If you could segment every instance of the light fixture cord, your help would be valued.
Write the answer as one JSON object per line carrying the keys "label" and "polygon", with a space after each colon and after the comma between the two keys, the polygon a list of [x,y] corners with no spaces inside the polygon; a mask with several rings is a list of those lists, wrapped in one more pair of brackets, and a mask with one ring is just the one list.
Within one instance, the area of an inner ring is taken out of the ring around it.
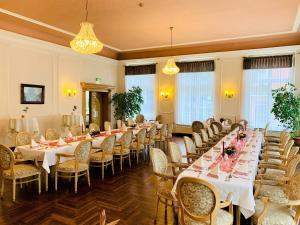
{"label": "light fixture cord", "polygon": [[172,30],[173,32],[173,27],[170,27],[171,35],[171,47],[172,49],[173,41],[173,37]]}
{"label": "light fixture cord", "polygon": [[86,0],[86,9],[85,7],[86,11],[86,16],[85,20],[87,23],[88,15],[88,0]]}

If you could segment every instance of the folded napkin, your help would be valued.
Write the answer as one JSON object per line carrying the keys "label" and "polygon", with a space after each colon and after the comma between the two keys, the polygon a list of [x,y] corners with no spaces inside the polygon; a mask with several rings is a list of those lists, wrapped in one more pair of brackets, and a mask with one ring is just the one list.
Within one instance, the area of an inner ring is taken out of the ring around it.
{"label": "folded napkin", "polygon": [[31,146],[32,148],[37,147],[40,145],[36,143],[34,139],[32,139],[31,142]]}
{"label": "folded napkin", "polygon": [[45,137],[42,135],[41,134],[40,141],[41,143],[45,143],[46,141]]}
{"label": "folded napkin", "polygon": [[57,145],[60,146],[66,145],[67,143],[61,138],[59,138]]}
{"label": "folded napkin", "polygon": [[208,174],[208,176],[215,178],[218,178],[219,176],[219,170],[220,172],[219,164],[217,164],[213,169],[212,168]]}
{"label": "folded napkin", "polygon": [[91,135],[88,133],[86,135],[86,139],[92,139]]}
{"label": "folded napkin", "polygon": [[67,137],[69,138],[73,138],[73,136],[71,132],[69,130]]}

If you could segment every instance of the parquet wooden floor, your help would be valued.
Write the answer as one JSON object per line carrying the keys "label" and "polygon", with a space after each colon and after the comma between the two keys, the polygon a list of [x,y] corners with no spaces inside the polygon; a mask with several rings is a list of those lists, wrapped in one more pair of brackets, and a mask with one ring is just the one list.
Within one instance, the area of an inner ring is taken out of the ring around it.
{"label": "parquet wooden floor", "polygon": [[[138,165],[134,161],[132,169],[126,166],[122,174],[116,164],[116,173],[114,177],[110,173],[110,168],[107,169],[107,175],[103,182],[100,177],[102,173],[94,167],[91,172],[91,188],[88,188],[87,182],[84,177],[80,178],[78,186],[78,193],[74,195],[74,185],[66,180],[60,180],[57,193],[54,190],[53,178],[49,180],[49,191],[45,193],[44,185],[40,197],[37,193],[36,183],[30,184],[22,189],[17,188],[16,202],[12,203],[12,189],[11,183],[6,182],[6,188],[3,200],[0,200],[0,224],[8,225],[36,225],[40,224],[53,225],[73,225],[77,224],[82,225],[99,224],[99,214],[100,208],[106,209],[107,217],[108,222],[121,218],[120,225],[147,225],[154,224],[155,212],[156,208],[155,185],[156,180],[152,172],[152,166],[145,162]],[[163,204],[159,209],[157,225],[169,224],[167,225],[177,224],[172,208],[168,209],[166,221]],[[180,142],[182,149],[182,139],[175,138],[176,142]]]}

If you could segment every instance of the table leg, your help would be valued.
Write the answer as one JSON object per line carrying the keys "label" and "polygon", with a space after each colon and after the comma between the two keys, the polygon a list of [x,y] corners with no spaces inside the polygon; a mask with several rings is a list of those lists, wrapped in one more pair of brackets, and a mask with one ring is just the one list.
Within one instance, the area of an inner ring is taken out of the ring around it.
{"label": "table leg", "polygon": [[240,225],[241,215],[240,211],[240,207],[238,206],[236,206],[236,225]]}

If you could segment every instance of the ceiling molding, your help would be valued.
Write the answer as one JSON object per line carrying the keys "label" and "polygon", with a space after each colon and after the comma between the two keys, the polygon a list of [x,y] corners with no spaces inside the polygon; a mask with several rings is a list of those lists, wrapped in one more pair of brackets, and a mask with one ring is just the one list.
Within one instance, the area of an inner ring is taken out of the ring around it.
{"label": "ceiling molding", "polygon": [[120,60],[136,59],[161,57],[183,55],[196,54],[218,52],[222,52],[231,51],[252,49],[267,48],[285,46],[296,45],[300,45],[300,33],[288,33],[290,34],[285,34],[269,36],[266,37],[252,38],[238,40],[222,41],[216,42],[197,45],[184,46],[169,48],[161,48],[148,50],[144,51],[142,50],[138,51],[124,52],[120,52],[118,58]]}
{"label": "ceiling molding", "polygon": [[297,12],[293,26],[292,31],[293,32],[297,32],[299,28],[300,22],[300,3],[298,6]]}

